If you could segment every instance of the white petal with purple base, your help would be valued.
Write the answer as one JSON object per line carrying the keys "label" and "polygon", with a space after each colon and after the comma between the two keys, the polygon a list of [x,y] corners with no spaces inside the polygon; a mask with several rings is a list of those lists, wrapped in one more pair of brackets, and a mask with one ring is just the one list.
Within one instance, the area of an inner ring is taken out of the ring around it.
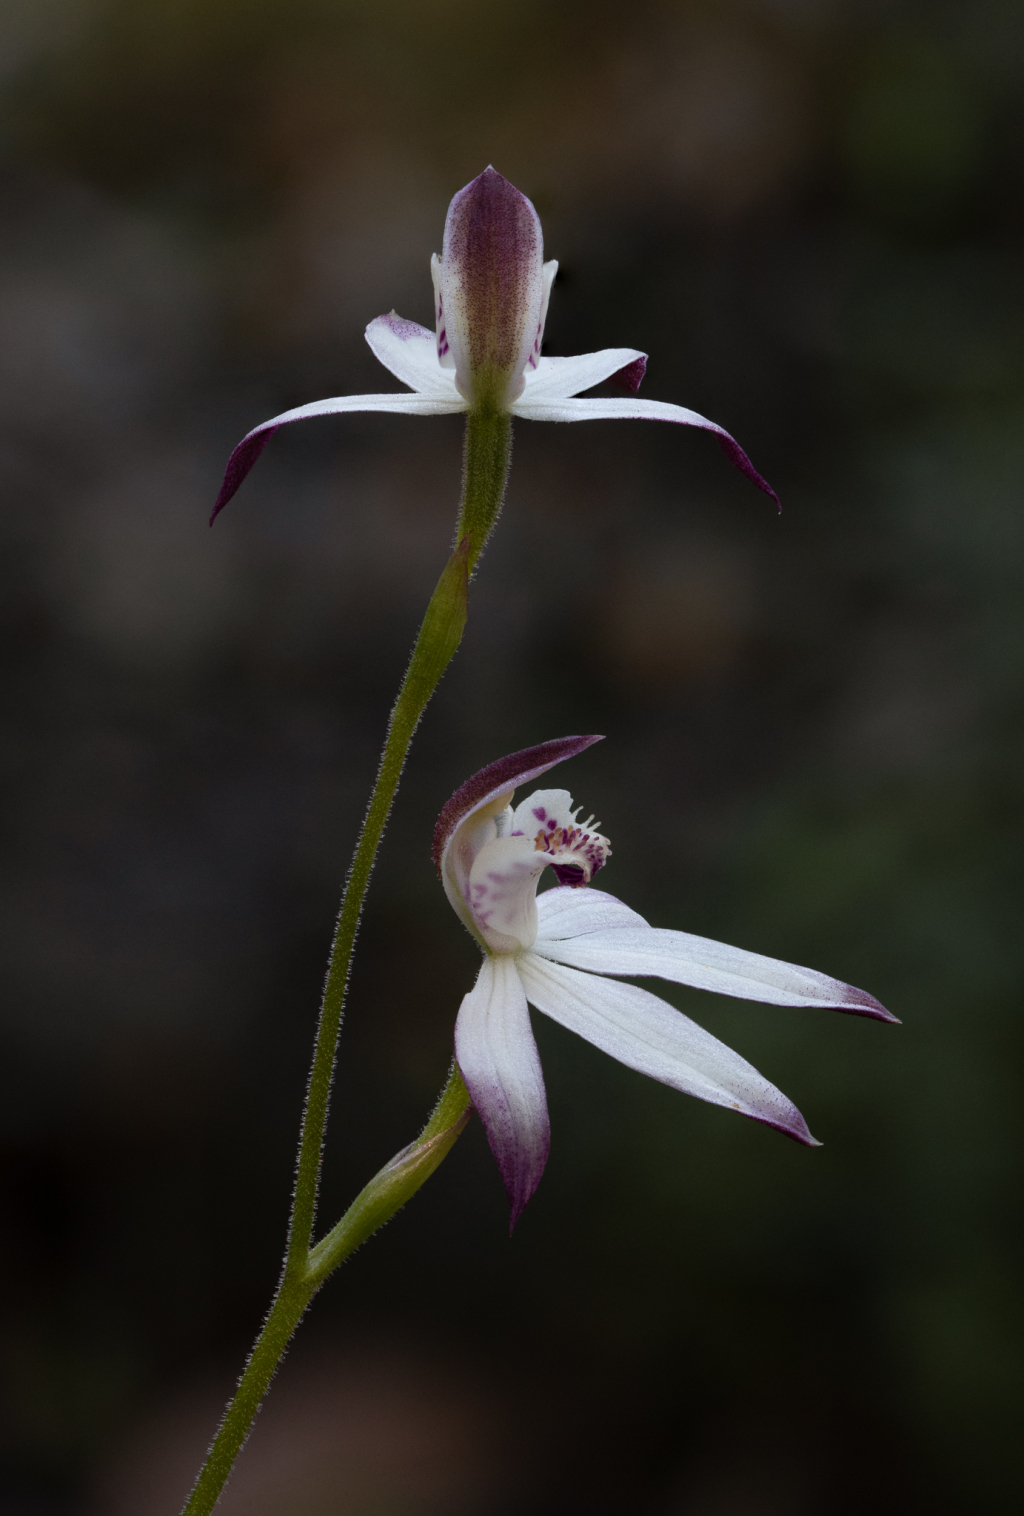
{"label": "white petal with purple base", "polygon": [[797,1107],[735,1052],[661,999],[637,987],[592,976],[542,958],[534,952],[518,957],[519,970],[529,1001],[545,1014],[626,1065],[665,1084],[710,1103],[730,1108],[779,1130],[808,1145],[816,1145]]}
{"label": "white petal with purple base", "polygon": [[454,1031],[456,1060],[499,1167],[510,1201],[512,1227],[539,1183],[548,1155],[550,1136],[547,1103],[540,1061],[531,1027],[526,995],[513,958],[509,956],[486,957],[474,988],[463,999]]}
{"label": "white petal with purple base", "polygon": [[531,405],[558,401],[576,395],[631,368],[647,355],[625,347],[566,357],[541,357],[535,371],[527,373],[523,395],[510,406],[513,414],[526,416]]}

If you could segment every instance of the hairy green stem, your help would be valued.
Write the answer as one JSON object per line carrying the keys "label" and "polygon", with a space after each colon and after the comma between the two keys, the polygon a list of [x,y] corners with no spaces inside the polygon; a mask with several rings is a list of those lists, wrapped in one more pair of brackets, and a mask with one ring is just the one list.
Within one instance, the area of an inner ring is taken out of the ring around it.
{"label": "hairy green stem", "polygon": [[327,971],[300,1136],[293,1201],[284,1266],[273,1303],[182,1515],[207,1516],[217,1501],[287,1345],[314,1294],[337,1267],[415,1193],[445,1157],[468,1120],[469,1096],[454,1064],[434,1113],[418,1140],[400,1152],[370,1181],[335,1227],[312,1247],[324,1141],[338,1040],[352,955],[368,884],[414,732],[431,697],[460,642],[467,617],[469,579],[500,513],[511,457],[511,420],[501,412],[478,411],[468,414],[465,433],[463,479],[455,547],[430,600],[391,715],[378,773],[344,890]]}
{"label": "hairy green stem", "polygon": [[433,1114],[417,1141],[400,1152],[368,1183],[332,1231],[311,1251],[304,1269],[283,1277],[233,1398],[228,1407],[182,1516],[206,1516],[214,1507],[247,1436],[283,1354],[315,1293],[341,1263],[401,1208],[442,1162],[468,1122],[470,1099],[455,1063]]}

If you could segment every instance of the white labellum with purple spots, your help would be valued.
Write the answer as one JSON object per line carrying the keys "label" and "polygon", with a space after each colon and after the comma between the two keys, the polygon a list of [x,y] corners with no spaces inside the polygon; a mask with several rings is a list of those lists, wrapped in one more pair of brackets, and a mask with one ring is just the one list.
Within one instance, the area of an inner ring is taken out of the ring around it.
{"label": "white labellum with purple spots", "polygon": [[[630,1067],[700,1099],[740,1112],[812,1146],[816,1145],[798,1109],[739,1055],[659,997],[609,976],[653,976],[735,997],[786,1006],[817,1006],[893,1023],[894,1018],[872,995],[818,972],[678,931],[658,929],[612,896],[586,887],[610,855],[610,845],[590,821],[583,823],[564,790],[538,790],[512,809],[513,790],[602,739],[588,736],[559,739],[512,755],[488,766],[460,787],[441,813],[434,837],[434,859],[449,900],[485,955],[478,979],[461,1004],[455,1031],[456,1059],[503,1176],[514,1224],[540,1180],[549,1150],[549,1125],[543,1074],[529,1019],[528,1003]],[[560,883],[538,896],[537,885],[549,865]]]}

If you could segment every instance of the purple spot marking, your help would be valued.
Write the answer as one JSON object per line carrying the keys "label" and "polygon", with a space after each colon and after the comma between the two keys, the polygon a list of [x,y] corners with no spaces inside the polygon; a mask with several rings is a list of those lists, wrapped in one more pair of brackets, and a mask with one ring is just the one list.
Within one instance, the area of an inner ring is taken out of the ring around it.
{"label": "purple spot marking", "polygon": [[647,355],[642,355],[611,376],[611,382],[620,386],[635,396],[639,392],[640,386],[645,375],[647,363]]}
{"label": "purple spot marking", "polygon": [[546,817],[546,811],[544,807],[538,807],[533,809],[533,815],[540,821],[545,821]]}
{"label": "purple spot marking", "polygon": [[211,526],[219,513],[235,494],[280,426],[267,426],[249,433],[235,448],[228,461],[223,482],[210,518]]}
{"label": "purple spot marking", "polygon": [[426,338],[433,340],[434,334],[418,323],[402,318],[393,312],[378,318],[401,340],[406,341],[416,338]]}

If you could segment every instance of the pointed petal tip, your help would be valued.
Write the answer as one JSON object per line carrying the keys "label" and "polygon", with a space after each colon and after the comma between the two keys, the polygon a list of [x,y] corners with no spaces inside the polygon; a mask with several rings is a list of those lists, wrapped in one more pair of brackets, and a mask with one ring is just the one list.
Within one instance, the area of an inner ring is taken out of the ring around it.
{"label": "pointed petal tip", "polygon": [[756,470],[745,452],[734,439],[727,434],[719,431],[716,436],[719,444],[735,467],[752,483],[775,502],[779,515],[782,509],[780,500],[775,490]]}
{"label": "pointed petal tip", "polygon": [[510,1208],[509,1215],[509,1237],[512,1238],[514,1230],[526,1207],[532,1195],[517,1202],[506,1184],[506,1191],[508,1195]]}
{"label": "pointed petal tip", "polygon": [[507,178],[494,168],[493,164],[488,164],[486,168],[472,180],[467,183],[455,196],[456,200],[477,188],[492,187],[496,189],[504,187],[523,200],[528,199]]}
{"label": "pointed petal tip", "polygon": [[383,327],[403,342],[416,338],[434,341],[435,334],[421,324],[401,317],[393,307],[390,312],[380,315],[369,322],[365,328],[364,335],[372,346],[371,335],[377,329]]}
{"label": "pointed petal tip", "polygon": [[506,1173],[505,1168],[499,1160],[499,1168],[509,1204],[509,1237],[511,1238],[515,1228],[538,1187],[547,1161],[548,1145],[546,1145],[540,1165],[541,1171],[529,1180],[524,1188],[522,1181],[523,1175],[518,1171]]}
{"label": "pointed petal tip", "polygon": [[791,1117],[779,1120],[750,1112],[754,1120],[780,1132],[805,1147],[816,1148],[824,1145],[811,1134],[801,1113],[793,1105]]}
{"label": "pointed petal tip", "polygon": [[278,426],[267,426],[250,432],[235,448],[229,458],[221,488],[209,520],[211,527],[219,514],[234,496],[269,442],[279,428]]}
{"label": "pointed petal tip", "polygon": [[648,359],[647,354],[642,354],[611,376],[611,382],[623,388],[632,395],[638,394],[642,382],[645,376]]}
{"label": "pointed petal tip", "polygon": [[867,992],[851,985],[845,985],[849,1002],[838,1008],[848,1014],[857,1015],[884,1023],[896,1025],[902,1024],[899,1019],[889,1011],[874,997]]}

